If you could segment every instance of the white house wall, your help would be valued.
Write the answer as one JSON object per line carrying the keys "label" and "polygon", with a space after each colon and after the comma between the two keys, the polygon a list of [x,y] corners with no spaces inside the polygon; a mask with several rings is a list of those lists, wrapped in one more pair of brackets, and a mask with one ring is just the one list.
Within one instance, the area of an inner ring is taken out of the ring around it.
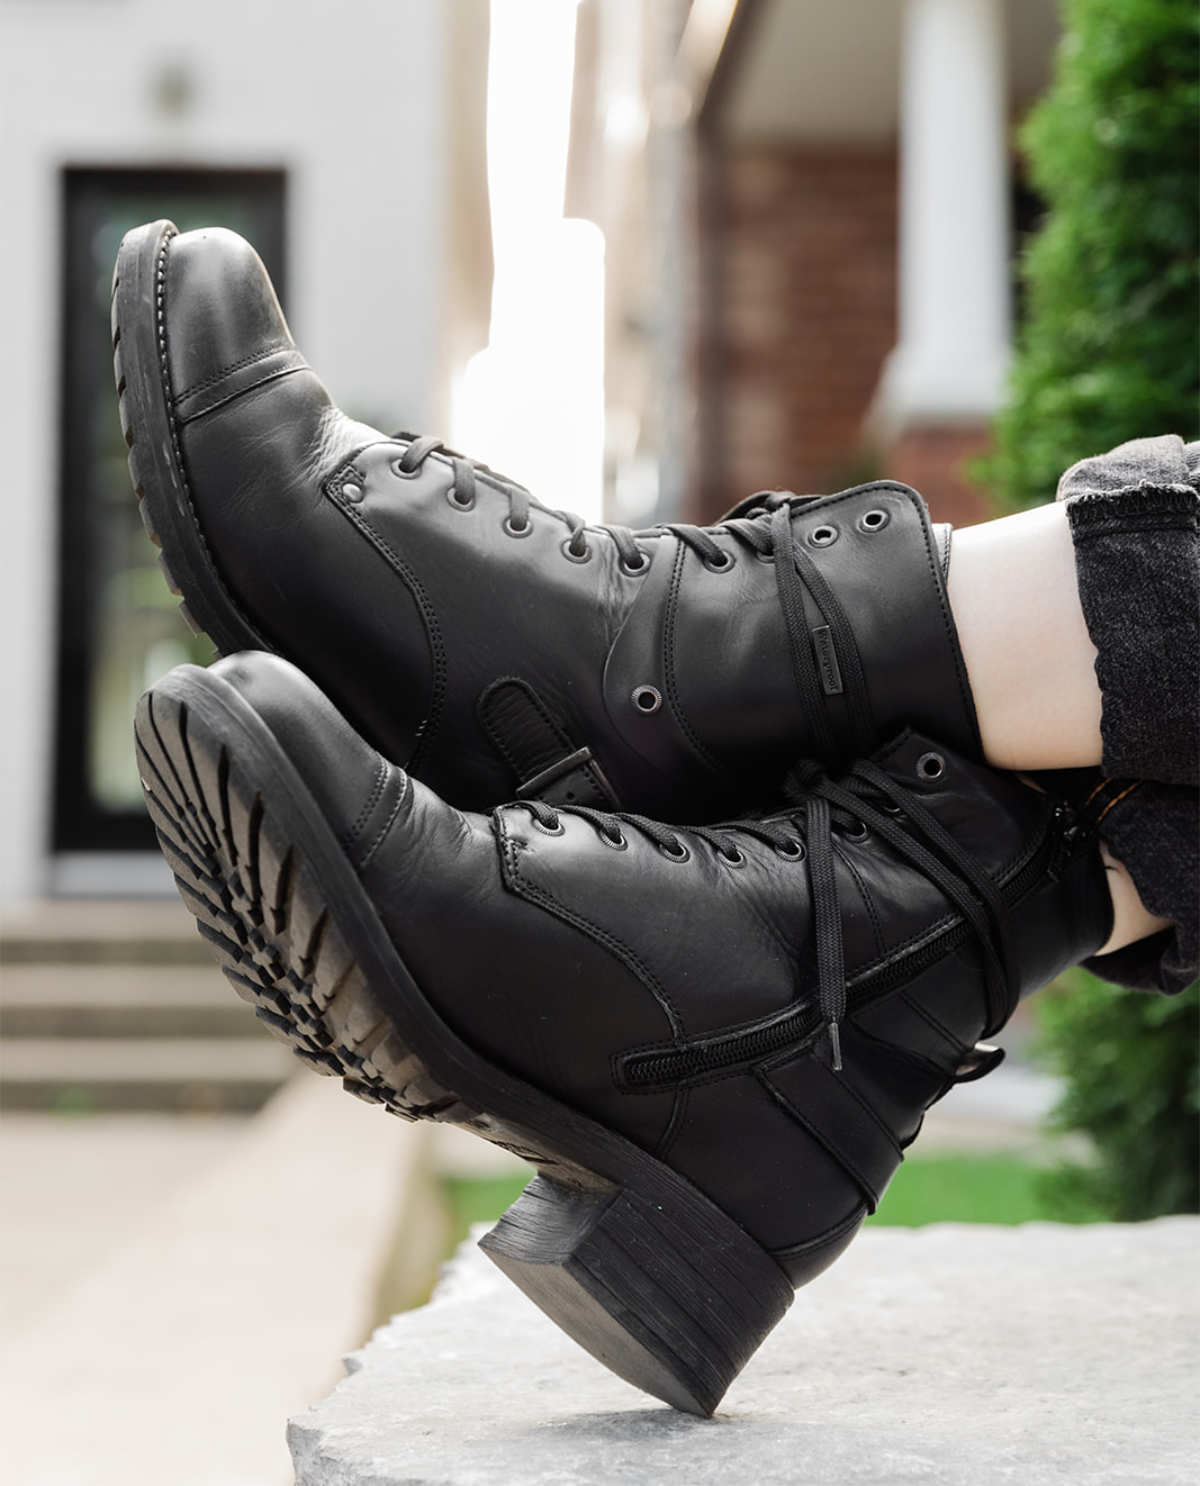
{"label": "white house wall", "polygon": [[[288,303],[293,332],[340,402],[357,411],[395,419],[391,426],[443,427],[446,377],[441,332],[444,310],[446,101],[443,44],[446,10],[437,0],[8,0],[0,9],[0,283],[4,290],[0,415],[5,461],[0,629],[4,650],[3,771],[0,782],[0,901],[28,897],[45,889],[53,749],[60,275],[60,168],[64,165],[136,167],[185,165],[284,167],[288,173]],[[174,69],[188,81],[191,105],[173,117],[156,102],[161,78]]]}

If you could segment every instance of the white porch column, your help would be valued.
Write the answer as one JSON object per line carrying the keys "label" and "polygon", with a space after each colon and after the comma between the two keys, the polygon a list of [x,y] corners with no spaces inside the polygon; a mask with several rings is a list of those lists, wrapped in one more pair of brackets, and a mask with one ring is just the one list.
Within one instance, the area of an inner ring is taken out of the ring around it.
{"label": "white porch column", "polygon": [[1010,247],[1005,38],[1003,0],[905,0],[900,109],[900,245],[899,342],[886,367],[875,409],[877,420],[892,434],[914,423],[972,422],[991,414],[1000,402],[1009,352],[1011,312],[1009,278]]}

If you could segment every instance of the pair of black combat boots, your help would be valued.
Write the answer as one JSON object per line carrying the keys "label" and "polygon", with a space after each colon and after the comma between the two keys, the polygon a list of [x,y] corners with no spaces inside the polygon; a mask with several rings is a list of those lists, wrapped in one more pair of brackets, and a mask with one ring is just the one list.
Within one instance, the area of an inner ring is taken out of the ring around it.
{"label": "pair of black combat boots", "polygon": [[835,1260],[876,1205],[932,1102],[1000,1060],[982,1040],[1002,1028],[1018,1000],[1103,943],[1112,914],[1096,843],[1064,803],[986,765],[944,584],[951,540],[908,487],[883,481],[821,499],[774,493],[750,497],[714,526],[591,527],[428,437],[386,436],[341,415],[294,345],[263,267],[248,244],[223,229],[186,234],[158,221],[124,239],[113,280],[114,361],[133,482],[168,582],[227,660],[175,670],[142,699],[135,736],[148,806],[181,893],[235,988],[309,1065],[399,1115],[455,1122],[529,1159],[538,1174],[482,1247],[554,1321],[621,1376],[678,1408],[707,1415],[802,1285]]}

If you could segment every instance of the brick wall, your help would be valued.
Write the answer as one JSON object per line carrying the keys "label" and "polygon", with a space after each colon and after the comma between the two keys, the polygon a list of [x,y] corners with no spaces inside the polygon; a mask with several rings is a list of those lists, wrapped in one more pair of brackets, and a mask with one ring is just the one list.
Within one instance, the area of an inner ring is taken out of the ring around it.
{"label": "brick wall", "polygon": [[895,152],[713,145],[701,165],[702,294],[699,309],[699,421],[692,519],[709,520],[753,489],[783,487],[803,493],[832,490],[876,474],[909,472],[939,517],[979,520],[983,510],[958,470],[962,456],[980,445],[980,430],[934,429],[906,436],[894,450],[866,451],[861,430],[886,357],[896,339],[897,251],[897,168]]}
{"label": "brick wall", "polygon": [[916,426],[905,431],[882,454],[882,470],[889,476],[909,484],[922,493],[934,518],[962,526],[985,520],[992,514],[983,491],[972,482],[965,470],[971,459],[989,447],[990,431],[985,424],[959,425]]}

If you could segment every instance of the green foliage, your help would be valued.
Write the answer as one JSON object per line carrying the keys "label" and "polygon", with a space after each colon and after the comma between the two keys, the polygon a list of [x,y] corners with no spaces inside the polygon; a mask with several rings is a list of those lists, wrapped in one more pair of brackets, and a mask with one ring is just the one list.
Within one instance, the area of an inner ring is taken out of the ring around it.
{"label": "green foliage", "polygon": [[[1064,0],[1064,34],[1055,81],[1022,130],[1033,182],[1047,204],[1047,217],[1022,262],[1027,314],[1013,374],[1010,405],[996,423],[996,452],[983,466],[1005,510],[1052,499],[1060,474],[1074,462],[1129,439],[1168,432],[1195,437],[1200,393],[1200,11],[1193,0]],[[1059,1129],[1085,1132],[1096,1146],[1096,1165],[1062,1168],[1046,1184],[1044,1194],[1058,1216],[1133,1219],[1198,1208],[1197,1107],[1200,988],[1170,1000],[1108,987],[1081,972],[1069,978],[1069,992],[1044,997],[1042,1019],[1047,1053],[1069,1082],[1055,1121]]]}
{"label": "green foliage", "polygon": [[1059,475],[1075,461],[1132,438],[1166,432],[1195,437],[1200,389],[1196,331],[1200,318],[1200,235],[1197,178],[1200,167],[1200,10],[1193,0],[1064,0],[1064,33],[1054,85],[1030,115],[1021,134],[1033,182],[1049,210],[1022,263],[1027,315],[1013,377],[1011,404],[997,422],[997,450],[984,470],[1009,508],[1052,499]]}
{"label": "green foliage", "polygon": [[444,1177],[442,1184],[451,1219],[450,1250],[454,1250],[468,1237],[471,1227],[479,1223],[494,1223],[506,1209],[516,1201],[533,1175],[532,1169],[488,1177]]}
{"label": "green foliage", "polygon": [[1022,1156],[992,1152],[917,1155],[906,1159],[883,1197],[878,1212],[866,1221],[872,1225],[913,1227],[941,1221],[988,1223],[1011,1225],[1053,1216],[1042,1194],[1043,1173]]}
{"label": "green foliage", "polygon": [[1054,1217],[1082,1220],[1097,1217],[1130,1220],[1198,1209],[1200,1197],[1200,983],[1174,998],[1118,990],[1079,970],[1066,977],[1042,998],[1040,1025],[1041,1050],[1068,1080],[1067,1091],[1055,1113],[1053,1124],[1058,1131],[1081,1131],[1091,1138],[1099,1156],[1097,1163],[1067,1165],[1044,1175],[1041,1193]]}

